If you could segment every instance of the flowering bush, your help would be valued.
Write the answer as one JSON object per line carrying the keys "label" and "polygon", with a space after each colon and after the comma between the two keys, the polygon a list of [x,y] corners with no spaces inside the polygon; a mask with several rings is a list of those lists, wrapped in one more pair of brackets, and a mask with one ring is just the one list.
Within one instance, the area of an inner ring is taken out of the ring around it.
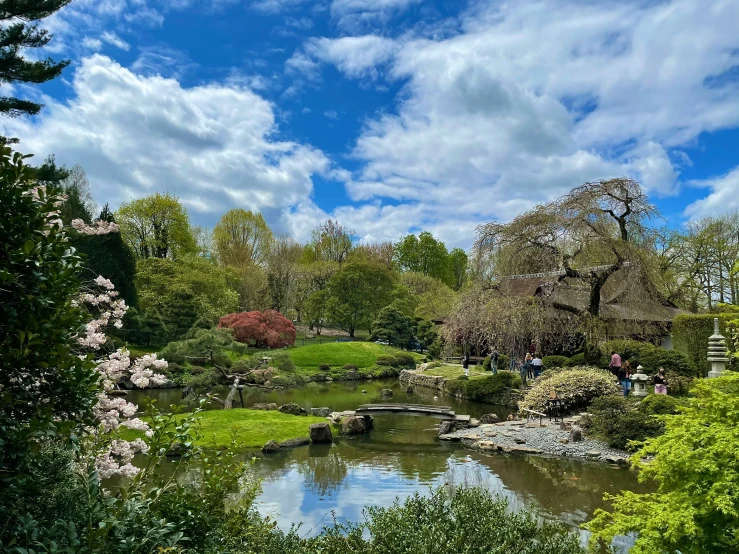
{"label": "flowering bush", "polygon": [[235,339],[240,342],[252,344],[258,347],[280,348],[293,345],[296,338],[296,332],[294,323],[275,310],[265,310],[264,312],[254,311],[230,314],[221,318],[218,325],[219,328],[228,328],[233,329]]}
{"label": "flowering bush", "polygon": [[565,410],[570,411],[586,407],[597,397],[620,393],[620,389],[613,375],[608,371],[590,367],[578,367],[560,371],[543,374],[539,379],[535,380],[533,385],[519,404],[519,408],[540,411],[546,410],[551,391],[555,391]]}

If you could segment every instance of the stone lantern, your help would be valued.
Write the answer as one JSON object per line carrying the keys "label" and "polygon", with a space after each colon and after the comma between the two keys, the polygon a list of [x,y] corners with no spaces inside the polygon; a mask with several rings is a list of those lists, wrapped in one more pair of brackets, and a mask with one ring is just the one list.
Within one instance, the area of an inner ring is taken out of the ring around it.
{"label": "stone lantern", "polygon": [[708,373],[708,378],[716,378],[721,376],[726,368],[726,364],[729,360],[727,356],[727,350],[725,338],[720,334],[719,327],[719,319],[714,317],[714,334],[709,337],[708,344],[708,360],[711,365],[711,369]]}
{"label": "stone lantern", "polygon": [[631,395],[638,398],[642,398],[648,396],[649,392],[648,391],[647,385],[649,378],[644,372],[644,368],[639,364],[635,373],[630,375],[630,380],[632,384],[632,390]]}

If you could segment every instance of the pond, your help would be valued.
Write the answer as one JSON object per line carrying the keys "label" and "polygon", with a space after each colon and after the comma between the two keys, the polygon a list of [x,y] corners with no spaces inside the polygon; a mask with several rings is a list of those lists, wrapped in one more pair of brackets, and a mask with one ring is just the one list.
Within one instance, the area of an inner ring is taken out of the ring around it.
{"label": "pond", "polygon": [[[545,517],[559,520],[574,527],[588,520],[595,509],[606,506],[602,499],[604,493],[639,489],[636,474],[625,469],[583,461],[534,456],[479,453],[467,450],[463,446],[438,441],[436,437],[439,420],[431,417],[399,415],[375,416],[374,430],[366,435],[341,439],[329,446],[313,446],[281,451],[268,457],[256,452],[255,472],[262,481],[262,492],[258,500],[259,510],[274,517],[281,528],[287,530],[292,524],[302,522],[301,534],[309,535],[318,533],[323,525],[330,524],[334,514],[339,521],[362,519],[362,508],[367,505],[389,506],[396,497],[403,499],[416,491],[423,493],[443,484],[463,484],[481,485],[508,499],[513,508],[536,507]],[[365,381],[309,385],[305,388],[271,391],[250,388],[244,402],[248,406],[258,402],[297,403],[306,408],[327,406],[334,411],[353,409],[364,403],[379,402],[382,388],[391,388],[395,394],[382,402],[430,404],[450,406],[459,414],[468,414],[474,417],[493,412],[504,418],[509,413],[500,407],[443,397],[435,398],[434,391],[418,388],[410,395],[395,381]],[[144,396],[156,398],[160,407],[181,402],[180,390],[133,391],[128,398],[133,402],[140,402]]]}

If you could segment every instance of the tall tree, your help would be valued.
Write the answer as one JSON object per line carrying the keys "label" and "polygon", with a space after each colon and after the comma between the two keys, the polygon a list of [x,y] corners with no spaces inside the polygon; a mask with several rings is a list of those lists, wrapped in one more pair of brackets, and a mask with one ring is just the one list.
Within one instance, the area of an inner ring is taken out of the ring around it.
{"label": "tall tree", "polygon": [[351,252],[349,256],[349,260],[362,260],[383,265],[391,270],[394,269],[394,246],[392,242],[383,242],[379,243],[361,244],[355,247]]}
{"label": "tall tree", "polygon": [[401,239],[395,246],[395,261],[398,268],[402,271],[411,271],[436,278],[447,284],[452,285],[454,279],[448,251],[444,243],[434,238],[431,233],[424,231],[417,237],[411,234]]}
{"label": "tall tree", "polygon": [[369,327],[381,309],[390,303],[393,285],[393,280],[390,271],[380,265],[363,262],[352,262],[346,264],[333,276],[329,285],[329,293],[328,310],[331,320],[337,323],[353,337],[357,328],[364,326]]}
{"label": "tall tree", "polygon": [[302,256],[303,247],[292,238],[283,236],[274,240],[267,261],[267,272],[272,300],[272,308],[284,314],[293,305],[293,293],[296,277],[296,267]]}
{"label": "tall tree", "polygon": [[329,220],[315,229],[312,234],[311,246],[316,261],[331,262],[342,264],[346,261],[353,246],[353,238],[356,234],[354,230],[341,225],[335,221]]}
{"label": "tall tree", "polygon": [[122,235],[127,244],[132,248],[138,259],[157,258],[172,258],[197,251],[197,245],[190,226],[188,214],[177,197],[169,194],[156,193],[145,197],[122,204],[116,213],[116,219],[120,226]]}
{"label": "tall tree", "polygon": [[[44,59],[29,59],[23,55],[30,49],[44,48],[53,37],[47,31],[39,28],[36,22],[50,16],[72,0],[0,0],[0,84],[27,83],[37,84],[44,83],[59,76],[64,68],[69,64],[68,60],[57,62],[50,58]],[[0,97],[0,113],[13,117],[37,114],[44,105],[14,97]]]}
{"label": "tall tree", "polygon": [[90,188],[90,184],[85,171],[80,164],[78,164],[66,171],[67,175],[60,183],[66,198],[60,210],[60,216],[63,222],[68,225],[75,219],[81,219],[87,223],[91,222],[97,210],[97,206],[92,196]]}
{"label": "tall tree", "polygon": [[452,279],[452,288],[455,290],[460,290],[467,280],[468,257],[465,251],[459,248],[454,248],[449,255],[449,261]]}
{"label": "tall tree", "polygon": [[241,209],[232,209],[224,214],[215,227],[213,233],[213,241],[215,249],[221,263],[226,265],[239,266],[249,263],[260,265],[266,264],[272,247],[273,235],[271,230],[261,214]]}

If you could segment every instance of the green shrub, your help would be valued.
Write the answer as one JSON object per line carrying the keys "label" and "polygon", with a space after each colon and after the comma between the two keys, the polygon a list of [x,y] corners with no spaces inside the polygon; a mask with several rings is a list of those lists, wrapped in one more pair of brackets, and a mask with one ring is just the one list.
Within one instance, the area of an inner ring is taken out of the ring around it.
{"label": "green shrub", "polygon": [[549,355],[542,358],[545,368],[560,368],[564,366],[564,363],[569,359],[565,356],[555,355]]}
{"label": "green shrub", "polygon": [[247,372],[257,368],[260,366],[260,360],[261,356],[257,355],[253,355],[240,358],[233,362],[231,368],[233,372],[240,373],[247,373]]}
{"label": "green shrub", "polygon": [[666,376],[668,384],[668,389],[669,395],[676,396],[687,396],[695,380],[694,378],[681,375],[667,371]]}
{"label": "green shrub", "polygon": [[508,369],[510,361],[510,357],[504,354],[499,354],[498,364],[497,366],[498,370],[504,369]]}
{"label": "green shrub", "polygon": [[387,355],[378,356],[376,361],[376,365],[382,366],[386,366],[397,367],[399,364],[397,359],[393,356]]}
{"label": "green shrub", "polygon": [[547,376],[542,375],[539,379],[535,380],[532,387],[520,403],[518,407],[539,411],[545,411],[551,391],[555,391],[561,402],[566,412],[586,408],[596,397],[619,394],[621,390],[612,374],[608,371],[592,367],[578,367],[556,372],[552,372]]}
{"label": "green shrub", "polygon": [[581,353],[576,354],[571,357],[567,359],[563,362],[562,367],[570,368],[577,367],[581,367],[585,365],[585,354],[581,352]]}
{"label": "green shrub", "polygon": [[492,361],[490,356],[489,355],[484,358],[484,360],[482,366],[484,371],[491,371],[492,367]]}
{"label": "green shrub", "polygon": [[329,372],[331,369],[330,365],[326,364],[320,364],[318,367],[319,370],[323,372]]}
{"label": "green shrub", "polygon": [[394,356],[397,361],[397,366],[401,368],[415,368],[416,364],[415,357],[408,353],[402,352]]}
{"label": "green shrub", "polygon": [[353,364],[347,364],[343,366],[343,369],[347,371],[357,371],[359,367]]}
{"label": "green shrub", "polygon": [[650,372],[655,372],[661,367],[671,374],[676,374],[685,377],[695,377],[699,375],[695,365],[684,353],[678,351],[647,345],[643,350],[638,361],[643,366]]}
{"label": "green shrub", "polygon": [[610,361],[611,352],[615,351],[620,355],[623,361],[629,360],[635,367],[644,348],[653,345],[642,341],[623,339],[616,339],[605,342],[601,345],[601,349],[604,355],[608,357]]}
{"label": "green shrub", "polygon": [[172,342],[165,346],[159,354],[162,359],[180,364],[191,363],[198,363],[202,365],[211,364],[211,352],[213,362],[219,365],[227,367],[231,367],[231,360],[227,354],[227,351],[240,355],[245,355],[248,350],[247,346],[235,341],[231,331],[227,329],[197,329],[192,338]]}
{"label": "green shrub", "polygon": [[590,432],[602,438],[612,447],[622,449],[630,448],[631,441],[642,441],[648,438],[657,436],[664,431],[664,425],[640,408],[639,404],[621,396],[604,396],[594,399],[589,409],[590,417]]}
{"label": "green shrub", "polygon": [[500,396],[508,393],[510,389],[520,388],[521,384],[520,376],[516,373],[504,372],[500,372],[494,375],[490,375],[480,378],[470,379],[463,375],[455,380],[447,381],[445,385],[445,390],[452,394],[460,394],[468,399],[481,402],[492,402],[501,399]]}
{"label": "green shrub", "polygon": [[678,409],[679,403],[674,397],[660,394],[651,394],[640,402],[639,409],[647,415],[672,415],[678,413]]}
{"label": "green shrub", "polygon": [[283,350],[284,351],[273,351],[270,356],[271,358],[269,365],[282,373],[294,373],[296,369],[295,364],[287,352]]}

